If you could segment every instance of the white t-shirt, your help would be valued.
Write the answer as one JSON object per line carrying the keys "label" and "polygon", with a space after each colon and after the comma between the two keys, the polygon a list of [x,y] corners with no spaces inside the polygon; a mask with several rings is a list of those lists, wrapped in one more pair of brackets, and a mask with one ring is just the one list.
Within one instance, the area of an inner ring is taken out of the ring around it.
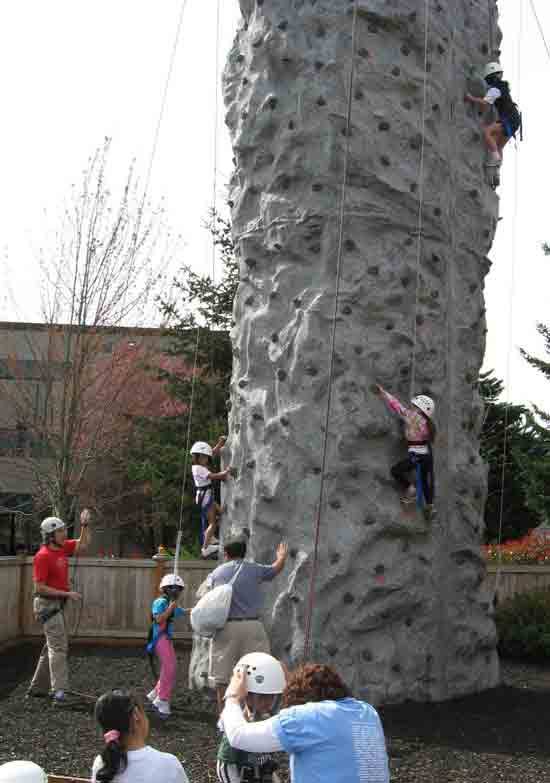
{"label": "white t-shirt", "polygon": [[498,98],[502,96],[501,90],[495,87],[491,87],[487,92],[484,98],[485,101],[490,104],[493,105]]}
{"label": "white t-shirt", "polygon": [[[172,754],[161,752],[149,746],[138,750],[128,751],[128,764],[125,771],[115,776],[114,783],[163,783],[189,783],[188,779],[183,767],[177,758]],[[103,765],[101,757],[97,756],[93,763],[92,774],[92,783],[96,783],[96,774]]]}
{"label": "white t-shirt", "polygon": [[197,488],[203,487],[209,485],[211,482],[209,478],[210,472],[205,466],[199,465],[192,465],[192,473],[195,484]]}
{"label": "white t-shirt", "polygon": [[[209,470],[205,467],[201,465],[192,465],[192,471],[193,477],[197,491],[202,487],[210,485],[211,481],[209,477]],[[201,507],[207,508],[212,498],[212,491],[210,488],[203,494]],[[200,499],[200,495],[198,491],[196,497],[195,503],[199,503]]]}

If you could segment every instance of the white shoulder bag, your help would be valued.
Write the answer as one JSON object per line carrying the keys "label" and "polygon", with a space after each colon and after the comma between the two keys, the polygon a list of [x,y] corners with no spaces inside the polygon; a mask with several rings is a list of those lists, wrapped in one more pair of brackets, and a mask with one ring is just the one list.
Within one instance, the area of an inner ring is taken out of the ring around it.
{"label": "white shoulder bag", "polygon": [[243,560],[234,575],[228,583],[220,585],[209,591],[202,597],[191,611],[190,619],[193,630],[200,635],[206,637],[213,637],[217,631],[224,627],[228,619],[231,603],[234,584],[244,564]]}

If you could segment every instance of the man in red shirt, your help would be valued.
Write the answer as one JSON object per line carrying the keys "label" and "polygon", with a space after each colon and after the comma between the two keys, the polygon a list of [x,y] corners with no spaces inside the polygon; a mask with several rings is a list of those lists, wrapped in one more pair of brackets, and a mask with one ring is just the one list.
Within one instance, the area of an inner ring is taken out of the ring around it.
{"label": "man in red shirt", "polygon": [[36,619],[43,625],[46,641],[28,691],[28,695],[45,695],[51,690],[55,704],[63,704],[68,683],[68,669],[67,660],[68,640],[63,611],[67,600],[80,600],[81,596],[77,593],[70,590],[69,579],[69,557],[84,550],[89,544],[89,522],[90,512],[86,509],[81,512],[81,534],[78,540],[68,540],[65,523],[57,517],[47,517],[41,524],[43,545],[35,556],[33,562],[34,599],[33,608]]}

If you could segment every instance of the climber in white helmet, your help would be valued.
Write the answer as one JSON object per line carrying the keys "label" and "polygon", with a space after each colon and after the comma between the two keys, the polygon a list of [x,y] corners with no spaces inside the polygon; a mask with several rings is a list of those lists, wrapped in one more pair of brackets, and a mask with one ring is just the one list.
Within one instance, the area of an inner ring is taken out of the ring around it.
{"label": "climber in white helmet", "polygon": [[[275,657],[263,652],[254,652],[246,655],[239,660],[234,671],[241,672],[246,679],[247,687],[246,699],[243,708],[245,719],[249,722],[267,719],[277,713],[281,697],[286,685],[286,673],[281,663]],[[217,754],[217,772],[219,783],[254,783],[276,783],[279,779],[275,771],[278,765],[271,753],[257,753],[238,750],[231,746],[224,732]],[[220,728],[223,729],[223,722],[220,720]]]}
{"label": "climber in white helmet", "polygon": [[[425,506],[424,510],[428,519],[434,515],[434,479],[432,445],[436,435],[436,429],[433,419],[435,411],[435,405],[431,397],[422,394],[413,398],[409,406],[405,405],[379,385],[375,385],[375,391],[384,401],[390,410],[398,415],[403,422],[408,454],[406,459],[399,462],[391,468],[391,474],[404,491],[401,501],[405,505],[417,503]],[[411,483],[411,477],[414,473],[415,481]]]}
{"label": "climber in white helmet", "polygon": [[196,489],[195,496],[195,501],[200,511],[201,525],[201,532],[200,536],[202,557],[207,558],[217,554],[219,545],[217,537],[218,517],[222,513],[222,508],[215,500],[212,484],[213,481],[225,481],[230,476],[231,468],[216,472],[210,471],[210,459],[218,455],[225,444],[226,438],[222,435],[213,448],[206,442],[201,441],[194,443],[191,449],[192,461],[192,474]]}
{"label": "climber in white helmet", "polygon": [[58,517],[47,517],[41,524],[43,545],[35,556],[33,562],[34,597],[33,608],[35,617],[42,625],[46,639],[39,661],[27,693],[30,696],[46,696],[51,690],[54,705],[62,705],[65,701],[65,692],[68,686],[68,664],[67,660],[68,640],[63,610],[67,600],[77,601],[81,599],[80,595],[69,588],[69,558],[74,554],[79,554],[87,548],[90,540],[89,532],[90,510],[84,509],[80,516],[81,533],[79,539],[67,539],[66,523]]}
{"label": "climber in white helmet", "polygon": [[153,601],[151,609],[151,626],[148,639],[147,652],[150,656],[157,655],[160,662],[160,675],[154,689],[146,696],[162,718],[168,718],[171,713],[170,703],[176,680],[177,660],[172,638],[174,620],[184,615],[186,611],[177,605],[184,589],[184,581],[176,574],[166,574],[160,581],[160,596]]}
{"label": "climber in white helmet", "polygon": [[0,783],[47,783],[48,779],[46,774],[42,768],[33,762],[21,760],[16,760],[0,765]]}
{"label": "climber in white helmet", "polygon": [[288,675],[280,710],[276,716],[248,723],[242,707],[248,702],[249,676],[240,671],[235,671],[225,694],[225,706],[222,716],[223,730],[232,748],[250,753],[265,754],[283,751],[290,755],[290,783],[360,783],[389,783],[389,768],[383,728],[376,710],[369,704],[354,698],[342,679],[332,667],[322,664],[309,663],[303,665]]}
{"label": "climber in white helmet", "polygon": [[517,132],[521,127],[521,115],[519,109],[512,99],[508,82],[503,80],[503,69],[499,62],[491,62],[485,66],[483,75],[488,88],[484,97],[476,97],[468,93],[465,96],[465,101],[486,109],[493,105],[498,113],[498,119],[484,127],[484,135],[485,143],[489,152],[489,165],[499,166],[502,161],[502,150],[509,140],[514,137]]}

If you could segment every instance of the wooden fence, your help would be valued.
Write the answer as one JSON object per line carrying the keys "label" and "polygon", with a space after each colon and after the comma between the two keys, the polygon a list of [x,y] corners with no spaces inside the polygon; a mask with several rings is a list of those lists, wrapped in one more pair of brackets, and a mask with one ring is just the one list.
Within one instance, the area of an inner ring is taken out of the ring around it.
{"label": "wooden fence", "polygon": [[10,557],[0,557],[0,603],[2,614],[2,621],[0,625],[0,644],[4,643],[19,636],[21,623],[19,613],[21,585],[22,562],[20,558]]}
{"label": "wooden fence", "polygon": [[[173,561],[157,562],[150,560],[81,558],[72,561],[73,588],[83,595],[82,605],[70,601],[67,607],[66,618],[71,637],[82,639],[144,640],[150,623],[150,608],[153,597],[157,595],[160,579],[173,568]],[[0,604],[5,620],[0,626],[0,643],[23,637],[42,636],[41,626],[32,617],[32,558],[0,558]],[[216,564],[209,561],[182,561],[180,573],[185,583],[184,595],[179,605],[191,608],[196,601],[195,592]],[[181,640],[192,639],[188,618],[183,618],[174,637]]]}
{"label": "wooden fence", "polygon": [[[550,567],[533,565],[510,565],[501,566],[499,581],[499,603],[515,594],[550,588]],[[497,566],[492,564],[487,568],[486,589],[491,595],[494,591],[496,580]]]}
{"label": "wooden fence", "polygon": [[[72,566],[75,587],[83,596],[82,605],[70,604],[67,613],[67,622],[72,637],[85,640],[142,641],[145,637],[149,626],[151,601],[158,592],[158,585],[163,575],[172,569],[172,561],[158,562],[151,560],[81,558]],[[0,625],[0,645],[24,637],[40,637],[43,631],[32,615],[32,558],[1,557],[0,562],[0,609],[4,620]],[[507,565],[502,567],[499,582],[499,597],[501,601],[515,594],[550,587],[550,567],[538,566]],[[192,607],[196,601],[196,591],[216,563],[200,561],[182,561],[180,573],[186,584],[181,606]],[[187,617],[177,625],[176,640],[190,640],[192,635]],[[494,591],[497,567],[491,564],[487,571],[485,587],[488,596]]]}

